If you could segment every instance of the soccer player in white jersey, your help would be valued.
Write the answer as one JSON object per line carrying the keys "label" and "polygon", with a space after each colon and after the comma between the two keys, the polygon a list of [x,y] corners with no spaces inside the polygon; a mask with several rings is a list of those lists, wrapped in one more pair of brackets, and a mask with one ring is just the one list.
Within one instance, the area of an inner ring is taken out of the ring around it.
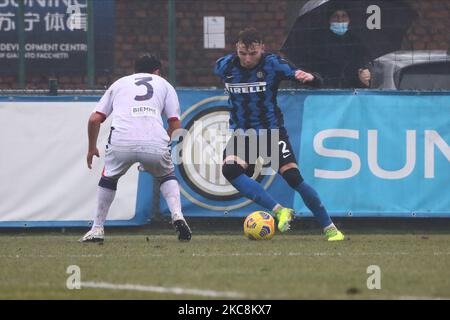
{"label": "soccer player in white jersey", "polygon": [[[112,115],[111,129],[105,154],[105,165],[99,184],[97,194],[97,207],[92,228],[81,238],[79,242],[102,242],[104,238],[104,224],[110,207],[114,199],[118,181],[134,163],[139,163],[142,168],[154,176],[160,183],[160,191],[167,203],[172,217],[172,222],[178,234],[178,239],[182,241],[189,241],[191,237],[191,231],[184,218],[181,210],[180,193],[178,182],[175,175],[174,166],[171,159],[169,143],[173,131],[181,127],[179,102],[175,89],[164,79],[160,75],[161,63],[153,54],[143,54],[135,62],[135,74],[123,77],[111,85],[96,106],[88,122],[88,132],[89,146],[87,156],[87,166],[91,169],[94,156],[100,157],[97,147],[97,140],[101,124],[108,116]],[[168,130],[164,129],[162,117],[163,112],[168,120]]]}

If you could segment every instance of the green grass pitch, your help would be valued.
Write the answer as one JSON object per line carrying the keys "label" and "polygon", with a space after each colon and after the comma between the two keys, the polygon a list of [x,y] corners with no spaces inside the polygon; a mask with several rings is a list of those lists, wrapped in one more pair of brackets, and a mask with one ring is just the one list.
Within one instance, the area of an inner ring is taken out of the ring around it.
{"label": "green grass pitch", "polygon": [[[118,232],[107,228],[105,244],[81,244],[76,241],[86,231],[63,233],[0,234],[0,299],[245,299],[399,299],[450,298],[450,234],[429,232],[413,234],[404,233],[392,234],[347,232],[348,240],[337,243],[329,243],[317,232],[293,230],[288,234],[278,234],[270,241],[252,241],[245,239],[240,231],[194,232],[192,242],[180,244],[174,233],[164,230],[155,230]],[[81,289],[68,290],[66,284],[68,278],[67,267],[74,264],[80,268]],[[380,289],[368,289],[367,282],[372,273],[367,273],[367,268],[372,265],[380,266]]]}

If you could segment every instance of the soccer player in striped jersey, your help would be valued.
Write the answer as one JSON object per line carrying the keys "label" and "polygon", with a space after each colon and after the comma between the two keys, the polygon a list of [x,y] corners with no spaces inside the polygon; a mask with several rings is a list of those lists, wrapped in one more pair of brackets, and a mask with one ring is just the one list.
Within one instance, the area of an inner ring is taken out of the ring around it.
{"label": "soccer player in striped jersey", "polygon": [[[239,191],[248,198],[272,212],[277,220],[279,231],[284,232],[289,230],[291,221],[294,217],[294,210],[284,207],[272,198],[259,183],[249,177],[253,175],[255,166],[254,160],[264,153],[262,149],[265,145],[264,155],[269,156],[273,169],[279,173],[291,187],[298,192],[307,206],[318,220],[328,241],[336,241],[343,240],[344,236],[332,222],[316,191],[304,181],[300,173],[284,123],[283,115],[277,103],[277,91],[282,80],[294,80],[304,84],[317,87],[321,85],[322,80],[319,74],[306,72],[294,66],[282,57],[274,54],[266,53],[262,37],[256,29],[249,28],[240,32],[236,46],[236,54],[230,54],[217,60],[214,72],[221,78],[229,95],[230,110],[230,127],[236,131],[224,151],[224,157],[222,172],[226,179]],[[256,132],[256,144],[247,133],[243,132]],[[274,153],[278,156],[278,166],[274,168]],[[276,144],[271,143],[272,137],[276,137]]]}

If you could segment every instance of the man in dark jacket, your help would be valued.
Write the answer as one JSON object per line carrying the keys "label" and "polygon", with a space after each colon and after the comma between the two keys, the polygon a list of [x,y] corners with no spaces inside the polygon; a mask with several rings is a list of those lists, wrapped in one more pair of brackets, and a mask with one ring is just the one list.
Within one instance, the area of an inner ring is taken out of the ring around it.
{"label": "man in dark jacket", "polygon": [[329,29],[324,32],[323,30],[313,32],[309,44],[305,49],[307,52],[307,58],[304,62],[307,67],[316,71],[323,76],[325,88],[335,88],[339,89],[352,88],[366,88],[370,86],[371,75],[367,65],[370,59],[366,49],[359,39],[352,33],[350,25],[351,20],[347,11],[342,7],[334,6],[329,12]]}

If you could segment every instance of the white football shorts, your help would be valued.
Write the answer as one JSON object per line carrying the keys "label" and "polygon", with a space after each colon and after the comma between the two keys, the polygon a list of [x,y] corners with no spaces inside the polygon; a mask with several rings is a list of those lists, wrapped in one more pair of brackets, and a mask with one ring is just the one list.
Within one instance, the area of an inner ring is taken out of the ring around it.
{"label": "white football shorts", "polygon": [[164,148],[152,146],[115,146],[108,144],[105,153],[105,166],[102,176],[117,180],[128,171],[131,166],[136,163],[140,163],[142,168],[156,178],[162,178],[174,172],[174,167],[171,156],[169,147]]}

